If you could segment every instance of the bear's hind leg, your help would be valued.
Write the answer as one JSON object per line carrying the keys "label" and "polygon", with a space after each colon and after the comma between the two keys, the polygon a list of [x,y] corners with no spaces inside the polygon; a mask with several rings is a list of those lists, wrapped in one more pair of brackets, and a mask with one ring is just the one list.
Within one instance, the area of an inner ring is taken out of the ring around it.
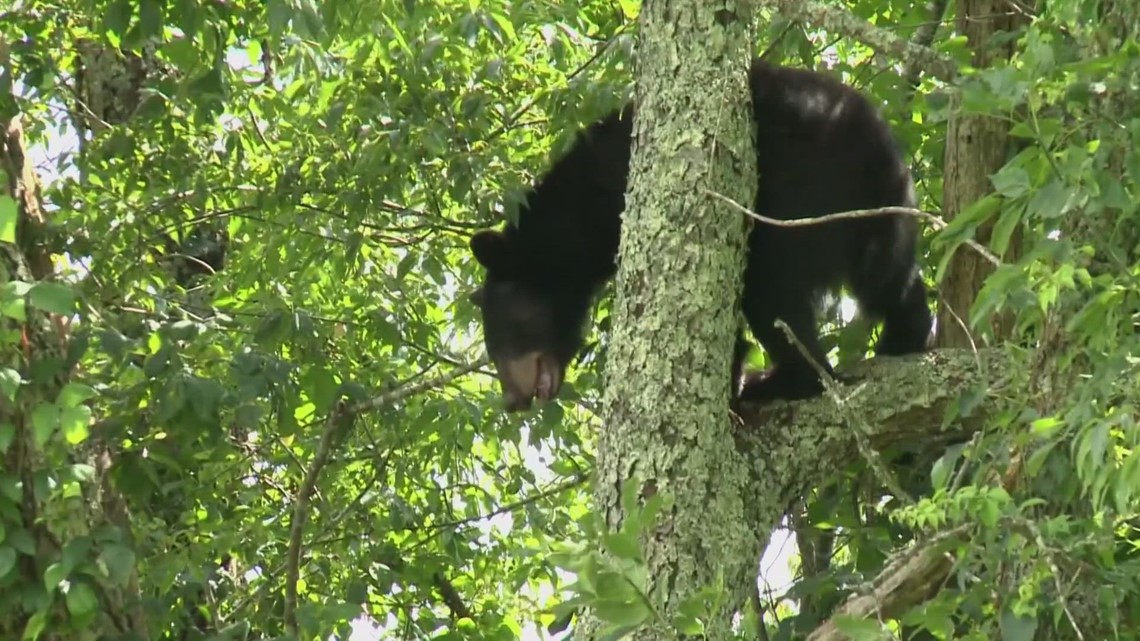
{"label": "bear's hind leg", "polygon": [[888,243],[878,245],[884,249],[864,257],[849,279],[852,292],[862,311],[877,320],[882,320],[883,327],[875,347],[875,355],[901,355],[926,351],[933,320],[927,301],[927,292],[914,257],[914,242],[895,237]]}
{"label": "bear's hind leg", "polygon": [[785,322],[806,350],[825,372],[833,374],[820,343],[811,296],[791,289],[755,288],[744,301],[744,309],[753,333],[764,348],[774,366],[765,372],[747,374],[741,392],[741,399],[748,402],[761,402],[778,399],[799,400],[819,395],[824,390],[815,366],[806,360],[798,347],[788,340],[784,330],[774,325],[777,317]]}

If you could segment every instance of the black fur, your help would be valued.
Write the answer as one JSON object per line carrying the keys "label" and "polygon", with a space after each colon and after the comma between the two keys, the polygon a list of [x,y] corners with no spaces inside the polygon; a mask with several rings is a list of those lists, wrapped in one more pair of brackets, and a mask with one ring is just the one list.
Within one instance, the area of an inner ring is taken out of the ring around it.
{"label": "black fur", "polygon": [[[631,148],[632,105],[585,128],[571,150],[554,164],[521,206],[517,226],[479,232],[471,240],[471,250],[487,271],[485,282],[471,297],[482,309],[486,347],[497,367],[508,410],[526,409],[535,396],[548,401],[558,392],[567,365],[582,347],[585,323],[594,294],[614,274]],[[754,222],[750,230],[742,301],[750,328],[775,366],[762,376],[751,377],[740,392],[742,400],[797,399],[813,396],[823,391],[817,373],[772,322],[782,317],[815,359],[830,372],[819,341],[814,308],[821,294],[846,284],[864,312],[885,323],[875,353],[898,354],[924,351],[932,321],[915,258],[917,225],[909,215],[884,215],[790,228]],[[916,205],[912,179],[888,128],[873,106],[853,89],[822,73],[778,67],[758,60],[751,66],[750,79],[757,134],[759,174],[755,212],[777,219],[809,218],[849,210]],[[739,340],[733,367],[734,385],[738,382],[747,343]]]}

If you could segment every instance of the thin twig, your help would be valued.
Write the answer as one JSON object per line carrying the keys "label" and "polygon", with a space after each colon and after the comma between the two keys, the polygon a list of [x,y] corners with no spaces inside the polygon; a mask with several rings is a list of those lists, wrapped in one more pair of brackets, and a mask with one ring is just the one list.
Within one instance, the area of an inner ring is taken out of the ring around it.
{"label": "thin twig", "polygon": [[1084,641],[1085,637],[1070,610],[1061,581],[1061,572],[1052,554],[1048,549],[1041,531],[1034,522],[1027,518],[1019,517],[1017,519],[1024,527],[1028,529],[1041,553],[1049,566],[1057,593],[1057,599],[1076,636],[1079,641]]}
{"label": "thin twig", "polygon": [[845,36],[865,44],[877,53],[910,65],[915,65],[932,75],[945,81],[953,81],[959,74],[958,66],[952,58],[930,48],[910,42],[881,26],[875,25],[839,6],[819,0],[761,0],[760,5],[775,9],[787,18],[800,20],[815,27],[821,27],[829,32]]}
{"label": "thin twig", "polygon": [[299,581],[300,563],[304,525],[308,515],[310,500],[321,471],[326,464],[330,456],[335,436],[341,432],[341,428],[352,422],[353,415],[344,411],[345,405],[343,399],[329,415],[313,463],[304,478],[295,500],[286,563],[284,618],[286,627],[292,636],[298,636],[298,624],[296,613],[298,599],[297,586]]}
{"label": "thin twig", "polygon": [[350,407],[347,412],[351,414],[358,414],[368,412],[431,389],[444,386],[461,377],[484,366],[488,361],[487,356],[470,363],[456,368],[443,375],[411,385],[402,386]]}
{"label": "thin twig", "polygon": [[[948,227],[947,223],[935,214],[914,208],[894,206],[871,209],[854,210],[830,214],[817,217],[782,220],[761,215],[741,205],[734,200],[717,192],[701,188],[703,193],[722,201],[743,213],[761,222],[779,227],[797,227],[828,223],[838,220],[865,218],[886,215],[908,215],[928,221],[935,229],[940,231]],[[971,239],[967,239],[963,242],[977,251],[988,261],[998,268],[1003,262],[987,248]]]}

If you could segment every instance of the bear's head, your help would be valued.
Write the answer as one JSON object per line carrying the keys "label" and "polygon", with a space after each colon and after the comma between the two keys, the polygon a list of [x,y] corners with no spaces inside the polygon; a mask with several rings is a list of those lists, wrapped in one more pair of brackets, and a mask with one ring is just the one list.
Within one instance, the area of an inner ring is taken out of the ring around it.
{"label": "bear's head", "polygon": [[507,235],[497,229],[477,232],[470,240],[470,247],[475,258],[487,271],[483,284],[468,296],[481,310],[485,346],[501,384],[505,409],[510,412],[529,409],[535,397],[544,402],[554,398],[559,392],[568,366],[583,344],[582,328],[589,308],[588,292],[584,306],[579,288],[569,286],[571,280],[551,279],[548,270],[536,269],[536,261],[541,262],[541,258],[511,243]]}

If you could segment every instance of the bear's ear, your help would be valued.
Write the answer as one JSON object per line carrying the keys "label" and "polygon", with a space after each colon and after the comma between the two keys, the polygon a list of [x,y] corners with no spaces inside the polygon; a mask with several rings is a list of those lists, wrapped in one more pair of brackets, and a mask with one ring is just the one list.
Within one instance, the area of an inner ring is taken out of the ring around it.
{"label": "bear's ear", "polygon": [[510,250],[505,235],[496,230],[483,230],[472,236],[469,242],[469,246],[477,261],[490,271],[505,271],[508,265],[510,257]]}
{"label": "bear's ear", "polygon": [[477,306],[481,308],[484,302],[484,287],[477,287],[477,288],[468,293],[468,300]]}

